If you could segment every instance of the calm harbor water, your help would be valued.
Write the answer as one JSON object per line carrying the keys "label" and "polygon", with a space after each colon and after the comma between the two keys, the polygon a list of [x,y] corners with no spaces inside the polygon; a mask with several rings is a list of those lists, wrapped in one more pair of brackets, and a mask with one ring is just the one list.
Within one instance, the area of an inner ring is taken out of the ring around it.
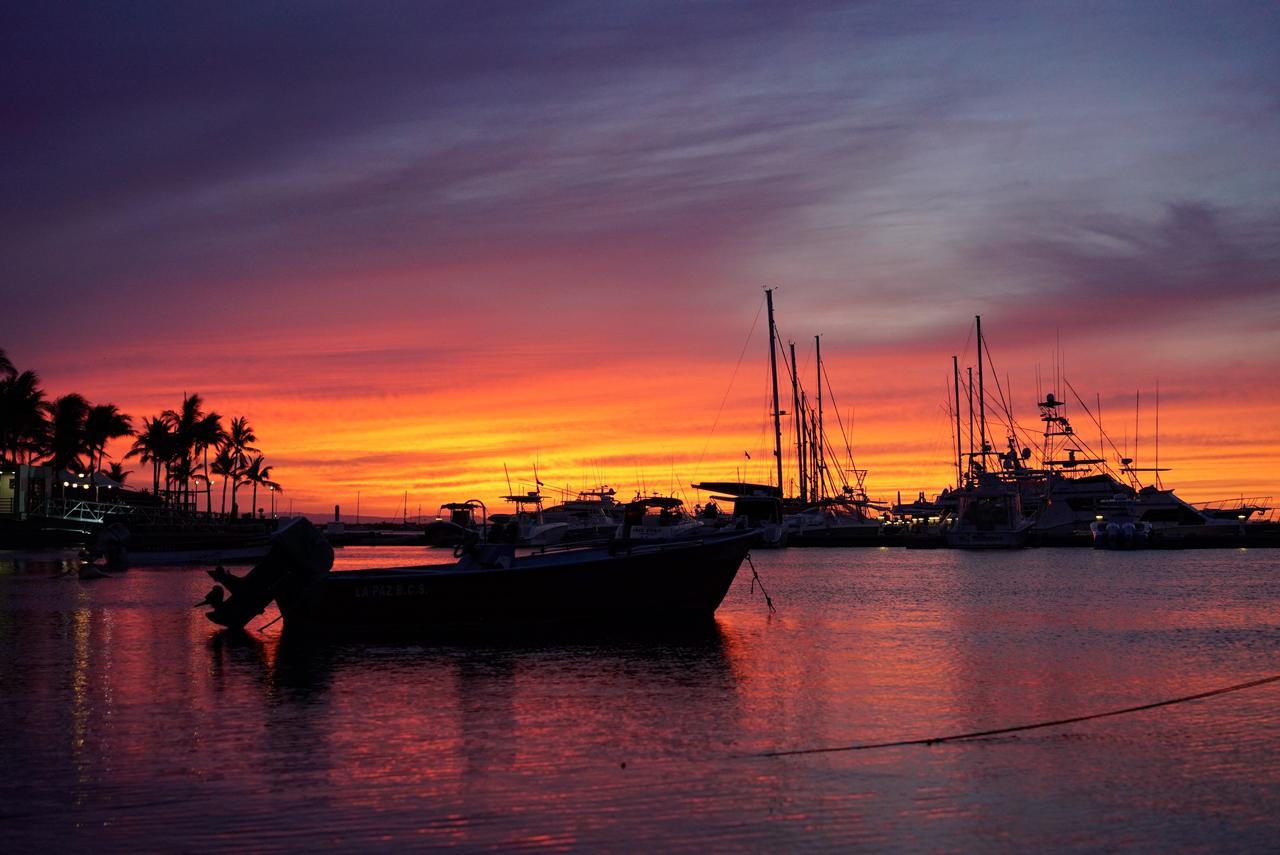
{"label": "calm harbor water", "polygon": [[[774,850],[1270,850],[1280,833],[1280,684],[1132,715],[967,742],[778,758],[754,756],[767,751],[937,736],[1130,706],[1280,673],[1280,555],[1265,550],[1125,554],[1049,549],[1000,554],[866,549],[759,552],[753,559],[779,611],[771,617],[745,566],[711,629],[678,637],[520,639],[465,646],[349,643],[300,647],[281,641],[278,623],[248,640],[224,636],[192,606],[211,584],[197,568],[136,568],[115,579],[82,582],[53,562],[0,561],[0,850],[385,849],[699,851],[748,848]],[[338,569],[421,562],[424,549],[340,549]]]}

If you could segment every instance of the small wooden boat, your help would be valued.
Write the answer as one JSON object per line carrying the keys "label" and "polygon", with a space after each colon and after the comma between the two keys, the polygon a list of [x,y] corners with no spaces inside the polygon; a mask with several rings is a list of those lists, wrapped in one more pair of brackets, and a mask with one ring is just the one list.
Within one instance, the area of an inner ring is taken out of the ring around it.
{"label": "small wooden boat", "polygon": [[753,532],[738,532],[695,539],[657,542],[622,542],[517,556],[512,545],[471,543],[459,547],[457,564],[332,572],[333,551],[319,531],[301,518],[280,529],[267,559],[239,578],[220,568],[210,573],[219,584],[201,604],[213,606],[206,616],[219,625],[240,629],[275,600],[288,632],[331,634],[392,632],[429,633],[454,630],[507,630],[516,625],[549,625],[636,622],[665,625],[710,619],[721,603],[746,556]]}

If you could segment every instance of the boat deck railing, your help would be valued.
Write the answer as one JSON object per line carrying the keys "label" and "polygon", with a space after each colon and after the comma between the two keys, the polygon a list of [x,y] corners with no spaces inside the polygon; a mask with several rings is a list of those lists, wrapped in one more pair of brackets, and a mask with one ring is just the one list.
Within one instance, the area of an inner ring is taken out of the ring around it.
{"label": "boat deck railing", "polygon": [[103,523],[107,517],[120,515],[122,509],[129,506],[116,502],[104,502],[88,500],[51,498],[45,500],[39,507],[37,514],[45,517],[85,523]]}
{"label": "boat deck railing", "polygon": [[150,528],[215,528],[224,526],[230,522],[231,518],[218,514],[195,513],[176,507],[161,504],[153,505],[142,505],[119,501],[107,501],[51,497],[44,500],[37,508],[34,515],[77,522],[99,524],[109,521],[118,521],[128,526],[132,524]]}
{"label": "boat deck railing", "polygon": [[581,551],[585,549],[608,549],[611,554],[626,553],[638,548],[643,548],[648,550],[702,544],[709,538],[720,539],[735,534],[745,534],[756,529],[750,528],[729,531],[717,530],[694,536],[674,538],[669,540],[649,539],[605,538],[572,542],[531,548],[529,555],[554,555]]}
{"label": "boat deck railing", "polygon": [[1191,503],[1192,507],[1199,511],[1212,512],[1221,512],[1239,509],[1243,512],[1248,512],[1249,522],[1275,522],[1280,521],[1272,496],[1261,496],[1247,497],[1243,496],[1195,503]]}

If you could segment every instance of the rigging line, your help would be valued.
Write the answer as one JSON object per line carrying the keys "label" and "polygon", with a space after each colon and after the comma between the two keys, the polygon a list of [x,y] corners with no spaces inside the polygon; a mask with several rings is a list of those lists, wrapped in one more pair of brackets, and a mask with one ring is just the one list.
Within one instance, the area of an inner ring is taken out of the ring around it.
{"label": "rigging line", "polygon": [[[1074,388],[1068,379],[1064,376],[1062,381],[1076,399],[1085,413],[1099,429],[1101,435],[1118,455],[1119,451],[1102,430],[1101,422]],[[1114,476],[1117,474],[1105,460],[1106,450],[1105,445],[1100,445],[1097,455],[1103,460],[1102,466],[1104,471]],[[1087,441],[1075,435],[1076,439],[1087,453],[1093,453]]]}
{"label": "rigging line", "polygon": [[[1079,394],[1074,388],[1070,381],[1064,377],[1063,380],[1066,386],[1072,393],[1088,415],[1092,418],[1096,426],[1102,429],[1100,418],[1094,416]],[[1120,448],[1117,447],[1110,435],[1103,431],[1102,435],[1106,443],[1118,457],[1123,456],[1127,456],[1127,454],[1122,455]],[[1105,447],[1099,450],[1104,456],[1106,451]],[[1109,464],[1105,464],[1108,471],[1113,471]]]}
{"label": "rigging line", "polygon": [[696,482],[711,439],[717,427],[728,397],[731,392],[738,373],[755,330],[764,304],[763,296],[760,304],[741,351],[716,415],[715,419],[706,439],[695,470],[693,480]]}
{"label": "rigging line", "polygon": [[974,739],[1064,725],[1156,709],[1232,693],[1273,683],[1280,682],[1280,674],[1233,685],[1150,703],[1096,713],[1014,726],[935,737],[829,747],[771,751],[739,756],[744,757],[777,757],[868,750],[919,745],[931,745],[944,742]]}
{"label": "rigging line", "polygon": [[967,325],[967,333],[964,346],[960,353],[960,362],[964,363],[967,356],[969,347],[974,335],[974,325],[971,323]]}
{"label": "rigging line", "polygon": [[993,405],[997,404],[1002,408],[1007,419],[1007,426],[1010,432],[1014,432],[1016,428],[1011,410],[1004,391],[999,379],[999,373],[995,368],[985,336],[981,345],[986,356],[987,364],[995,382],[998,398],[991,398]]}
{"label": "rigging line", "polygon": [[982,345],[988,363],[991,367],[994,380],[999,399],[989,397],[993,406],[999,404],[1003,410],[1007,418],[1008,433],[1016,439],[1020,434],[1022,438],[1024,446],[1035,446],[1035,439],[1030,432],[1019,424],[1014,416],[1011,405],[1000,382],[998,373],[995,369],[985,336]]}
{"label": "rigging line", "polygon": [[279,621],[283,618],[283,613],[282,613],[274,619],[268,623],[262,626],[258,627],[256,631],[260,632],[268,628],[273,625]]}
{"label": "rigging line", "polygon": [[853,458],[850,435],[852,430],[852,425],[850,425],[850,430],[846,431],[843,420],[840,414],[839,405],[824,362],[822,365],[822,373],[825,380],[830,400],[831,408],[835,411],[838,425],[845,444],[845,451],[848,453],[851,463]]}

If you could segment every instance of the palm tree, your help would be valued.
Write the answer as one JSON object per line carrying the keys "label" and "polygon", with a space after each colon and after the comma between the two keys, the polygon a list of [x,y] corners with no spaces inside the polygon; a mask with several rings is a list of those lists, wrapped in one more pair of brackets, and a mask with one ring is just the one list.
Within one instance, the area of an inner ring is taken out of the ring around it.
{"label": "palm tree", "polygon": [[16,368],[2,348],[0,348],[0,378],[9,379],[14,378],[17,374]]}
{"label": "palm tree", "polygon": [[[184,456],[177,456],[169,468],[175,484],[187,485],[193,478],[198,476],[198,465],[192,457]],[[185,512],[190,493],[185,490],[180,495],[181,507]]]}
{"label": "palm tree", "polygon": [[171,425],[162,416],[149,419],[144,418],[142,429],[137,434],[131,450],[125,458],[137,456],[144,463],[150,463],[153,468],[153,493],[159,498],[160,490],[160,470],[163,465],[166,469],[166,484],[168,480],[167,468],[174,459],[176,445]]}
{"label": "palm tree", "polygon": [[39,379],[35,372],[29,370],[0,377],[0,460],[8,459],[15,463],[30,462],[32,455],[44,446],[47,436],[48,426],[44,393],[39,386]]}
{"label": "palm tree", "polygon": [[280,485],[268,478],[273,467],[269,465],[264,465],[264,456],[256,455],[250,462],[243,474],[244,482],[253,485],[251,512],[256,513],[256,491],[259,485],[275,490],[281,490]]}
{"label": "palm tree", "polygon": [[124,470],[121,462],[111,462],[107,475],[110,479],[123,486],[128,476],[132,474],[132,470]]}
{"label": "palm tree", "polygon": [[239,472],[243,470],[248,461],[248,453],[259,451],[250,444],[256,441],[256,436],[246,417],[236,417],[231,420],[230,428],[227,432],[225,442],[235,459],[237,474],[231,481],[231,512],[234,517],[237,513],[236,492],[240,483]]}
{"label": "palm tree", "polygon": [[191,477],[197,473],[192,463],[197,446],[200,433],[200,425],[207,415],[202,410],[203,399],[198,394],[184,395],[183,402],[179,410],[166,410],[161,416],[171,423],[176,445],[176,469],[183,477],[178,479],[183,495],[183,504],[185,505]]}
{"label": "palm tree", "polygon": [[133,435],[131,417],[120,412],[114,404],[100,404],[90,408],[86,416],[84,426],[85,441],[90,455],[89,467],[91,472],[97,472],[101,466],[107,442],[113,439]]}
{"label": "palm tree", "polygon": [[238,479],[240,475],[240,463],[230,445],[225,439],[219,444],[215,457],[210,466],[210,473],[222,476],[222,497],[220,513],[225,517],[226,511],[227,485],[228,479]]}
{"label": "palm tree", "polygon": [[211,513],[211,486],[208,449],[212,446],[216,448],[224,434],[220,415],[215,412],[208,412],[196,424],[194,429],[195,445],[196,450],[202,455],[203,460],[202,465],[206,488],[206,513]]}
{"label": "palm tree", "polygon": [[90,408],[84,397],[75,392],[60,397],[45,405],[49,418],[49,432],[44,450],[49,464],[54,468],[55,472],[73,467],[84,468],[80,456],[88,452],[85,433],[85,421]]}

